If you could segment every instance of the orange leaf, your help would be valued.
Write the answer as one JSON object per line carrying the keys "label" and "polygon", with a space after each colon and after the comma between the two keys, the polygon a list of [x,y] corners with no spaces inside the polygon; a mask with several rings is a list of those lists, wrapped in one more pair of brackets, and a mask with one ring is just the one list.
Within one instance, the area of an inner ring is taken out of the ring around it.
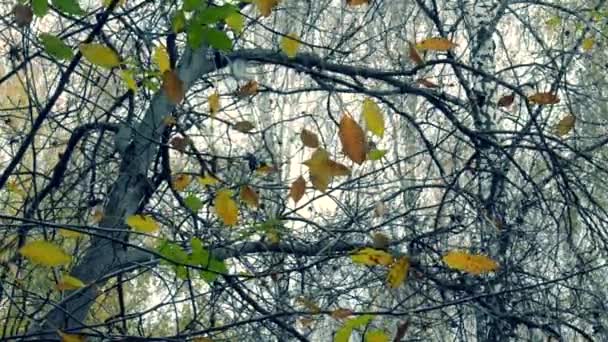
{"label": "orange leaf", "polygon": [[245,97],[255,95],[258,91],[258,84],[255,80],[251,80],[246,83],[246,84],[242,86],[237,89],[236,94],[239,97]]}
{"label": "orange leaf", "polygon": [[515,98],[514,94],[509,94],[511,95],[506,95],[501,97],[498,101],[497,103],[498,107],[508,107],[513,103]]}
{"label": "orange leaf", "polygon": [[370,4],[369,3],[370,0],[346,0],[346,4],[353,7],[366,4]]}
{"label": "orange leaf", "polygon": [[410,42],[408,42],[409,50],[409,56],[412,61],[417,65],[419,65],[419,66],[424,64],[424,61],[418,52],[415,46],[415,45]]}
{"label": "orange leaf", "polygon": [[256,7],[257,7],[262,17],[266,17],[270,16],[271,13],[273,8],[277,6],[279,2],[279,0],[255,0]]}
{"label": "orange leaf", "polygon": [[539,92],[528,97],[529,101],[540,105],[556,104],[560,102],[560,98],[556,95],[549,92]]}
{"label": "orange leaf", "polygon": [[189,175],[185,174],[178,174],[174,176],[172,180],[172,184],[173,188],[177,191],[182,191],[186,189],[191,182],[193,178]]}
{"label": "orange leaf", "polygon": [[242,200],[246,203],[251,207],[257,208],[259,205],[259,195],[250,187],[246,185],[242,186],[241,185],[240,194],[241,200]]}
{"label": "orange leaf", "polygon": [[163,82],[162,87],[166,95],[173,104],[179,104],[183,100],[185,95],[185,91],[183,83],[175,70],[170,70],[163,73]]}
{"label": "orange leaf", "polygon": [[302,129],[300,136],[301,140],[306,147],[315,148],[319,147],[319,141],[317,135],[313,132],[310,131],[306,129]]}
{"label": "orange leaf", "polygon": [[306,183],[303,177],[301,176],[292,183],[290,190],[290,196],[296,204],[303,196],[305,192]]}
{"label": "orange leaf", "polygon": [[477,275],[494,271],[498,268],[498,263],[486,256],[482,255],[473,255],[466,252],[452,251],[445,255],[442,259],[450,268],[464,271],[472,274]]}
{"label": "orange leaf", "polygon": [[365,161],[366,155],[365,146],[366,148],[365,135],[362,129],[350,115],[344,114],[341,120],[339,128],[339,135],[343,148],[344,153],[354,162],[360,165]]}

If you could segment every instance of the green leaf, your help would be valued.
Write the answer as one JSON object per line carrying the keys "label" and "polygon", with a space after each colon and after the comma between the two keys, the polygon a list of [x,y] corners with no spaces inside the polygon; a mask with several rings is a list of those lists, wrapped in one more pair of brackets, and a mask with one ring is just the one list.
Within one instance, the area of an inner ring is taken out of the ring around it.
{"label": "green leaf", "polygon": [[223,20],[232,14],[236,13],[237,9],[231,5],[225,5],[218,7],[209,7],[199,13],[196,21],[201,24],[214,24],[219,22]]}
{"label": "green leaf", "polygon": [[79,4],[78,0],[52,0],[54,6],[55,6],[61,11],[68,14],[79,15],[81,15],[85,13],[81,8]]}
{"label": "green leaf", "polygon": [[201,6],[204,2],[200,0],[184,0],[183,6],[183,10],[187,12],[190,12],[195,10]]}
{"label": "green leaf", "polygon": [[353,329],[345,326],[341,327],[336,333],[334,337],[334,342],[349,342],[351,334]]}
{"label": "green leaf", "polygon": [[209,283],[213,282],[220,274],[224,274],[228,272],[228,270],[224,262],[213,257],[203,246],[202,242],[197,238],[193,238],[191,241],[192,250],[192,254],[190,259],[192,263],[200,265],[202,267],[207,269],[209,271],[201,271],[201,277]]}
{"label": "green leaf", "polygon": [[374,315],[363,315],[350,319],[344,323],[344,325],[338,330],[334,336],[334,342],[348,342],[352,333],[353,329],[358,329],[368,324],[374,317]]}
{"label": "green leaf", "polygon": [[370,160],[378,160],[385,156],[387,152],[387,150],[383,150],[375,149],[368,152],[367,158]]}
{"label": "green leaf", "polygon": [[204,204],[203,203],[197,196],[193,195],[190,195],[185,198],[184,197],[184,202],[187,207],[194,212],[198,212],[199,210],[203,208]]}
{"label": "green leaf", "polygon": [[42,17],[48,13],[49,8],[47,0],[32,0],[32,6],[33,12],[36,16],[41,17]]}
{"label": "green leaf", "polygon": [[175,33],[179,33],[184,31],[186,24],[186,20],[184,12],[185,11],[179,10],[172,15],[171,21],[172,31]]}
{"label": "green leaf", "polygon": [[47,33],[41,33],[39,37],[46,52],[50,55],[60,60],[65,60],[73,58],[73,52],[71,48],[65,44],[62,40],[55,36]]}
{"label": "green leaf", "polygon": [[188,26],[187,33],[187,41],[189,46],[193,49],[197,49],[202,45],[204,41],[203,32],[203,27],[200,25],[193,24]]}
{"label": "green leaf", "polygon": [[165,258],[160,262],[168,264],[188,264],[188,254],[178,245],[165,240],[161,242],[161,243],[158,249],[158,253]]}
{"label": "green leaf", "polygon": [[225,32],[212,28],[208,28],[204,27],[202,33],[203,33],[204,41],[210,46],[216,49],[226,51],[230,51],[232,48],[232,42]]}
{"label": "green leaf", "polygon": [[243,15],[240,13],[236,12],[226,17],[224,20],[227,26],[231,28],[233,32],[237,33],[241,33],[243,30],[245,24]]}

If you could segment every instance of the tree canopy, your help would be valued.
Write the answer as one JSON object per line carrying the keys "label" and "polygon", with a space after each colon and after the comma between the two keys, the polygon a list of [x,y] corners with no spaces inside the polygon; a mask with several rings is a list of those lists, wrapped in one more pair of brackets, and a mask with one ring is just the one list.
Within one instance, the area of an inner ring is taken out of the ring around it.
{"label": "tree canopy", "polygon": [[607,289],[608,224],[607,168],[605,48],[608,43],[608,6],[605,0],[411,0],[154,0],[10,0],[0,4],[0,340],[99,341],[339,341],[608,341]]}

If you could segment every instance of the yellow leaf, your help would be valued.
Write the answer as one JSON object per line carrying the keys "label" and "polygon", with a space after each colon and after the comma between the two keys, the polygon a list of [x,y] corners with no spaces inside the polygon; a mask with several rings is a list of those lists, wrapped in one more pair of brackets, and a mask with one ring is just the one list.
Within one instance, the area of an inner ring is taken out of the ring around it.
{"label": "yellow leaf", "polygon": [[295,58],[300,44],[299,37],[296,33],[292,32],[283,37],[281,41],[281,50],[290,58]]}
{"label": "yellow leaf", "polygon": [[346,176],[350,174],[350,170],[348,167],[329,159],[329,154],[326,150],[319,148],[311,155],[310,159],[303,162],[304,165],[308,166],[311,177],[311,182],[314,188],[320,191],[324,192],[334,176]]}
{"label": "yellow leaf", "polygon": [[218,92],[217,91],[208,96],[209,112],[210,112],[212,116],[218,112],[220,108],[220,97]]}
{"label": "yellow leaf", "polygon": [[66,238],[78,238],[82,236],[83,236],[83,234],[77,231],[70,230],[66,229],[59,229],[59,234]]}
{"label": "yellow leaf", "polygon": [[366,4],[370,4],[369,3],[370,0],[346,0],[346,4],[353,7]]}
{"label": "yellow leaf", "polygon": [[237,33],[241,33],[243,30],[245,24],[244,22],[244,18],[242,14],[237,12],[237,13],[230,14],[229,16],[225,18],[225,22],[228,27],[234,32]]}
{"label": "yellow leaf", "polygon": [[89,62],[93,64],[101,67],[110,69],[117,66],[121,65],[120,58],[116,52],[110,48],[103,45],[94,43],[88,44],[80,44],[79,49],[81,53]]}
{"label": "yellow leaf", "polygon": [[362,114],[365,120],[367,129],[378,137],[382,138],[384,133],[384,121],[382,112],[378,105],[372,100],[372,99],[368,98],[364,100],[362,108]]}
{"label": "yellow leaf", "polygon": [[159,69],[161,74],[163,74],[167,71],[170,71],[171,67],[170,66],[170,58],[168,53],[166,49],[163,45],[159,45],[155,47],[153,54],[153,59],[156,65],[157,65]]}
{"label": "yellow leaf", "polygon": [[175,117],[171,115],[170,115],[163,117],[163,122],[166,126],[170,127],[176,125],[177,123],[177,121]]}
{"label": "yellow leaf", "polygon": [[169,71],[164,72],[163,77],[163,82],[162,87],[166,95],[170,101],[174,104],[179,104],[183,99],[185,95],[185,91],[183,83],[174,69]]}
{"label": "yellow leaf", "polygon": [[[105,8],[109,7],[112,2],[112,0],[103,0],[103,5]],[[126,0],[119,0],[117,6],[124,6],[126,4]]]}
{"label": "yellow leaf", "polygon": [[303,142],[304,146],[312,148],[317,148],[319,145],[319,141],[317,135],[313,132],[310,131],[306,129],[302,129],[301,133],[300,134],[301,141]]}
{"label": "yellow leaf", "polygon": [[305,192],[306,183],[303,177],[301,176],[293,182],[290,188],[290,196],[296,204],[303,196]]}
{"label": "yellow leaf", "polygon": [[131,215],[126,218],[125,222],[129,227],[138,232],[149,233],[153,233],[159,230],[159,226],[152,216],[146,215],[137,214],[135,215]]}
{"label": "yellow leaf", "polygon": [[178,191],[182,191],[186,189],[191,182],[193,178],[189,175],[185,174],[178,174],[174,176],[173,175],[172,184],[173,188]]}
{"label": "yellow leaf", "polygon": [[494,271],[498,268],[498,264],[493,260],[483,255],[473,255],[466,252],[452,251],[445,255],[442,259],[450,268],[460,270],[477,275]]}
{"label": "yellow leaf", "polygon": [[374,330],[367,332],[365,335],[365,342],[388,342],[389,340],[388,336],[382,331],[378,330]]}
{"label": "yellow leaf", "polygon": [[406,280],[410,265],[409,258],[404,256],[399,258],[393,265],[392,264],[388,273],[387,280],[389,287],[394,288],[398,287]]}
{"label": "yellow leaf", "polygon": [[564,116],[559,122],[558,122],[554,128],[556,134],[561,137],[562,136],[566,135],[574,128],[576,120],[576,117],[571,114]]}
{"label": "yellow leaf", "polygon": [[61,280],[57,283],[56,288],[61,291],[68,290],[73,290],[81,288],[85,286],[85,284],[79,279],[75,277],[71,276],[67,274],[64,274]]}
{"label": "yellow leaf", "polygon": [[218,191],[215,200],[215,210],[217,214],[222,220],[225,225],[236,225],[238,218],[238,208],[236,203],[231,197],[231,192],[227,189],[222,189]]}
{"label": "yellow leaf", "polygon": [[330,315],[331,315],[332,318],[337,319],[344,319],[352,315],[353,313],[351,310],[342,308],[338,308],[338,309],[332,311]]}
{"label": "yellow leaf", "polygon": [[257,208],[259,205],[259,195],[250,187],[246,185],[245,186],[241,186],[240,191],[240,198],[251,207]]}
{"label": "yellow leaf", "polygon": [[134,78],[134,72],[131,70],[121,70],[121,77],[123,81],[127,86],[127,88],[133,91],[133,93],[137,92],[137,84]]}
{"label": "yellow leaf", "polygon": [[57,333],[61,338],[61,342],[85,342],[86,340],[86,335],[70,334],[59,331],[57,331]]}
{"label": "yellow leaf", "polygon": [[447,51],[455,47],[457,45],[446,38],[438,37],[431,37],[433,38],[428,38],[416,44],[416,48],[421,51],[427,51],[425,50],[436,51]]}
{"label": "yellow leaf", "polygon": [[383,265],[387,266],[393,263],[393,259],[392,255],[384,251],[371,248],[364,248],[354,253],[351,257],[354,263],[362,264],[370,266],[379,265]]}
{"label": "yellow leaf", "polygon": [[341,119],[338,132],[342,145],[344,153],[354,162],[361,165],[366,159],[366,141],[364,132],[361,128],[353,119],[349,114],[344,114]]}
{"label": "yellow leaf", "polygon": [[272,172],[276,171],[276,169],[274,166],[266,164],[262,164],[256,169],[256,173],[259,174],[266,175]]}
{"label": "yellow leaf", "polygon": [[279,2],[279,0],[255,0],[256,8],[257,6],[259,13],[260,11],[261,16],[266,17],[270,16],[271,13],[273,8],[277,6]]}
{"label": "yellow leaf", "polygon": [[594,39],[592,38],[585,38],[582,42],[582,48],[585,52],[589,52],[593,47],[595,43]]}
{"label": "yellow leaf", "polygon": [[560,98],[556,95],[548,92],[540,92],[532,95],[527,98],[531,102],[542,105],[555,104],[560,102]]}
{"label": "yellow leaf", "polygon": [[252,123],[248,121],[241,121],[234,124],[233,127],[236,130],[243,133],[246,133],[254,129],[255,127],[256,126]]}
{"label": "yellow leaf", "polygon": [[19,253],[25,257],[33,263],[51,267],[70,264],[71,256],[67,255],[60,247],[50,242],[41,240],[36,240],[25,244],[24,246],[19,249]]}
{"label": "yellow leaf", "polygon": [[368,152],[367,157],[370,160],[374,160],[372,161],[379,160],[389,151],[385,150],[383,150],[375,149]]}
{"label": "yellow leaf", "polygon": [[217,179],[212,176],[208,174],[203,175],[205,176],[199,176],[198,179],[199,184],[203,185],[204,186],[209,186],[218,184],[219,182]]}

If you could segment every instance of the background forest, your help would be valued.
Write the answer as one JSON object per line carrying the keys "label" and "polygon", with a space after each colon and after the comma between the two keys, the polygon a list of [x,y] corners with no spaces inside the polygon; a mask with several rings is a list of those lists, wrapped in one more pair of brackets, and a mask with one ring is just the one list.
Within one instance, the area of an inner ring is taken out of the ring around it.
{"label": "background forest", "polygon": [[608,211],[606,156],[608,7],[605,0],[153,0],[0,0],[0,340],[89,341],[608,341],[607,289]]}

